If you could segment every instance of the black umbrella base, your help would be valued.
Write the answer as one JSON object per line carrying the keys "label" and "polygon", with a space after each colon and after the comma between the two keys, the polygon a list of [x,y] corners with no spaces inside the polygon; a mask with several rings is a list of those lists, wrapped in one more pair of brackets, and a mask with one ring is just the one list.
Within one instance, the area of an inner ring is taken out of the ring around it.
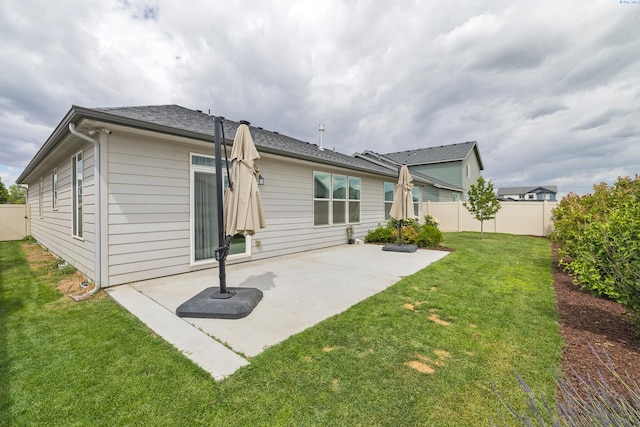
{"label": "black umbrella base", "polygon": [[176,313],[179,317],[200,318],[238,319],[248,316],[261,300],[263,296],[262,290],[252,288],[227,288],[227,293],[220,293],[220,287],[211,287],[204,290],[181,305],[176,309]]}
{"label": "black umbrella base", "polygon": [[415,253],[418,249],[417,245],[403,244],[388,244],[384,246],[383,246],[382,250],[385,251],[399,252],[410,253]]}

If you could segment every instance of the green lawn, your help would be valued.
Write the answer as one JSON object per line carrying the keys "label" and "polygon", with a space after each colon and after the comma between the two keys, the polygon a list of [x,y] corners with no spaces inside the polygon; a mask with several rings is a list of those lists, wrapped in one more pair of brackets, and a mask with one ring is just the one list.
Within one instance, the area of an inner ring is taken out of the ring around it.
{"label": "green lawn", "polygon": [[490,417],[496,418],[500,403],[491,388],[494,383],[503,398],[522,409],[526,401],[515,376],[516,369],[533,389],[553,398],[562,345],[555,314],[549,241],[539,238],[489,234],[482,241],[477,233],[446,233],[444,245],[456,250],[444,259],[403,280],[387,290],[263,352],[231,377],[219,383],[106,297],[76,304],[61,298],[54,286],[64,273],[48,266],[30,269],[20,242],[0,242],[0,425],[213,425],[238,426],[270,425],[317,426],[427,425],[442,426],[487,425]]}

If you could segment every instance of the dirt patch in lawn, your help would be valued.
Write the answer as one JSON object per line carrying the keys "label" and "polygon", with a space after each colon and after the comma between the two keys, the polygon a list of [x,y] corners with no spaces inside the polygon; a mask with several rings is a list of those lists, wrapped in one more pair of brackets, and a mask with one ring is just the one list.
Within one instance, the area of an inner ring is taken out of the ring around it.
{"label": "dirt patch in lawn", "polygon": [[599,361],[592,348],[604,359],[605,350],[619,374],[640,383],[640,339],[633,324],[624,316],[625,309],[619,304],[608,299],[593,296],[574,285],[571,277],[558,265],[557,244],[552,247],[553,255],[553,274],[557,308],[560,318],[560,330],[565,342],[562,364],[562,372],[564,377],[576,383],[576,374],[583,378],[598,378],[598,370],[603,375],[608,384],[616,388],[620,393],[627,394],[622,383]]}
{"label": "dirt patch in lawn", "polygon": [[61,270],[58,265],[65,265],[63,273],[69,269],[67,274],[64,274],[60,280],[56,283],[56,288],[66,296],[82,294],[87,290],[80,285],[88,279],[80,272],[74,269],[70,266],[66,266],[66,263],[38,244],[32,243],[23,243],[22,248],[24,252],[32,270],[38,275],[47,279],[51,278]]}

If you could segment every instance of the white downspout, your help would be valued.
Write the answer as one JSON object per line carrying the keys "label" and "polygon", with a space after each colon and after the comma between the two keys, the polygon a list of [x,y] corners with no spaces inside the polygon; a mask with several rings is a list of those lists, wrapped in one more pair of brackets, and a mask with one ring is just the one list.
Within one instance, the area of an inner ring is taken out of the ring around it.
{"label": "white downspout", "polygon": [[[92,290],[86,292],[85,297],[87,298],[98,292],[101,288],[101,236],[102,232],[101,221],[101,194],[100,183],[101,179],[100,170],[100,144],[97,140],[77,131],[74,123],[69,123],[69,129],[70,133],[84,140],[93,144],[94,148],[94,178],[95,222],[95,273],[94,286]],[[112,132],[107,129],[101,129],[98,131],[103,131],[108,134]]]}

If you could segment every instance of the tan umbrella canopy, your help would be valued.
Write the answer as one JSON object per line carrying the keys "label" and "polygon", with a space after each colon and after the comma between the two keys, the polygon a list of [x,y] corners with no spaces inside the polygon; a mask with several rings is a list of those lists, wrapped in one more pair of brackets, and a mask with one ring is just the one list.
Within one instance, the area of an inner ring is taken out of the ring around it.
{"label": "tan umbrella canopy", "polygon": [[224,218],[225,234],[232,237],[237,234],[248,235],[254,235],[257,230],[265,227],[265,222],[262,204],[258,188],[258,181],[259,169],[255,164],[255,160],[261,158],[254,144],[249,128],[246,124],[241,124],[237,129],[232,148],[230,159],[232,167],[230,179],[230,184],[225,193],[224,204]]}
{"label": "tan umbrella canopy", "polygon": [[395,187],[394,198],[390,212],[390,216],[401,221],[416,218],[415,214],[412,193],[413,185],[413,181],[406,165],[402,165],[399,171],[399,175],[398,182]]}

